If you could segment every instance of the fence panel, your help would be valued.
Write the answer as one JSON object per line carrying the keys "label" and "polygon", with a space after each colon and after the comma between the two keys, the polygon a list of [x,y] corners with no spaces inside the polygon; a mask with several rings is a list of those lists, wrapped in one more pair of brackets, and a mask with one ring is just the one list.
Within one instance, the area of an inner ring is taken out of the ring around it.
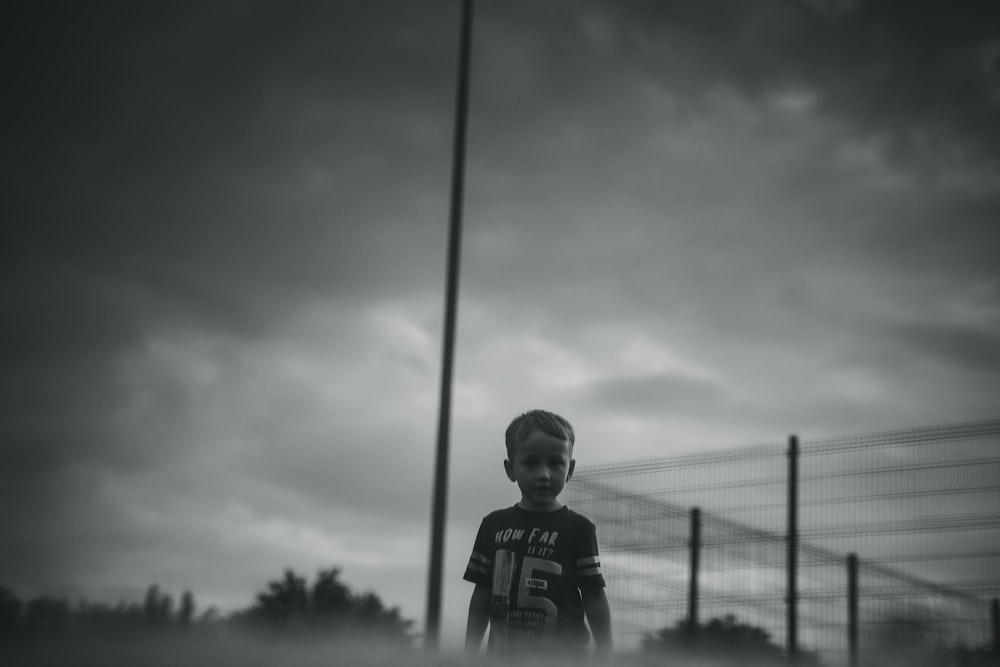
{"label": "fence panel", "polygon": [[[848,631],[848,554],[857,554],[857,656],[861,665],[887,664],[889,658],[915,652],[926,655],[939,646],[981,649],[997,639],[991,636],[990,599],[1000,595],[1000,420],[799,442],[797,585],[797,644],[829,665],[849,664],[852,657]],[[691,612],[691,517],[694,506],[700,509],[697,618],[702,622],[729,615],[767,632],[773,642],[784,647],[787,640],[787,595],[788,446],[779,442],[732,450],[580,469],[566,489],[567,502],[597,523],[619,646],[638,649],[650,634],[685,621]]]}

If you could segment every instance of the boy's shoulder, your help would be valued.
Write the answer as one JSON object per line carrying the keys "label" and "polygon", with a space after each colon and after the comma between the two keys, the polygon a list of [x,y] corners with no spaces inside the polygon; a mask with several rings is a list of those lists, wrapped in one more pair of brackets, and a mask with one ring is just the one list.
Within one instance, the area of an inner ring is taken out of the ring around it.
{"label": "boy's shoulder", "polygon": [[565,506],[562,508],[566,513],[565,521],[588,528],[592,530],[596,528],[595,524],[586,516],[575,511]]}

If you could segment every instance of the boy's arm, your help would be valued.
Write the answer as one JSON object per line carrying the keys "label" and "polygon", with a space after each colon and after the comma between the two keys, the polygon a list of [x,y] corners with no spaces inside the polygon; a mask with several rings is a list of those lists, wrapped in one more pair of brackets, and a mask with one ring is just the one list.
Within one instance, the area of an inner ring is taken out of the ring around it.
{"label": "boy's arm", "polygon": [[477,584],[472,594],[469,606],[465,646],[466,651],[472,653],[478,653],[485,632],[489,621],[491,598],[491,588],[483,584]]}
{"label": "boy's arm", "polygon": [[611,620],[609,604],[604,587],[590,588],[581,590],[583,604],[585,613],[595,642],[597,654],[604,656],[610,656],[612,649]]}

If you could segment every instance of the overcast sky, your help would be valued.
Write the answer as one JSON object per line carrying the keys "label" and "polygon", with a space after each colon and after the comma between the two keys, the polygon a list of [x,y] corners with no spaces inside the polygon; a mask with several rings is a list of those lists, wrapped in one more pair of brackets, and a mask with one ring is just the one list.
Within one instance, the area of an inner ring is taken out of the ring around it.
{"label": "overcast sky", "polygon": [[[188,587],[202,604],[237,609],[287,566],[307,575],[336,564],[353,589],[374,591],[422,627],[438,398],[459,0],[126,2],[6,2],[1,10],[3,87],[0,323],[0,581],[24,597],[43,593],[108,601],[137,600],[152,581],[176,595]],[[481,515],[518,498],[502,471],[503,431],[511,418],[530,407],[556,409],[577,426],[577,466],[757,443],[996,417],[1000,384],[1000,17],[996,2],[863,0],[479,0],[476,9],[453,421],[443,637],[461,636],[470,587],[460,579]]]}

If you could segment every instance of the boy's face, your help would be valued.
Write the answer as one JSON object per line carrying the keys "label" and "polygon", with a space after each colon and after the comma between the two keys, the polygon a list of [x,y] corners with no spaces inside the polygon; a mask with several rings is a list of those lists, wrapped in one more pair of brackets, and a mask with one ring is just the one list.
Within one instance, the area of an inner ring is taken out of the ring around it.
{"label": "boy's face", "polygon": [[525,509],[536,511],[552,511],[562,508],[558,496],[572,475],[576,463],[572,458],[572,448],[566,440],[551,436],[539,430],[535,430],[512,448],[511,459],[503,461],[508,479],[517,483],[522,495],[520,506]]}

